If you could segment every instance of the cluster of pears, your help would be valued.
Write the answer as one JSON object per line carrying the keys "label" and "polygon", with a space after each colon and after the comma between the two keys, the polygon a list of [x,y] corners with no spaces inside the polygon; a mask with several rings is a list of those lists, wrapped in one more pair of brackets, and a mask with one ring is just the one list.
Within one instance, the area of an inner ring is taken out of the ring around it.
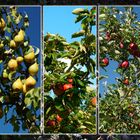
{"label": "cluster of pears", "polygon": [[20,91],[24,93],[24,94],[36,85],[36,81],[34,77],[37,73],[39,69],[39,67],[37,63],[36,61],[35,63],[35,55],[34,51],[30,52],[27,54],[23,56],[25,57],[20,56],[15,59],[11,59],[8,63],[8,67],[10,71],[16,71],[16,70],[18,67],[23,61],[29,64],[30,65],[28,69],[29,75],[30,76],[26,79],[22,80],[20,78],[16,79],[12,85],[13,90],[16,91]]}
{"label": "cluster of pears", "polygon": [[11,40],[9,44],[10,48],[15,49],[17,48],[18,44],[25,42],[24,41],[25,36],[25,32],[21,29],[20,29],[17,35]]}

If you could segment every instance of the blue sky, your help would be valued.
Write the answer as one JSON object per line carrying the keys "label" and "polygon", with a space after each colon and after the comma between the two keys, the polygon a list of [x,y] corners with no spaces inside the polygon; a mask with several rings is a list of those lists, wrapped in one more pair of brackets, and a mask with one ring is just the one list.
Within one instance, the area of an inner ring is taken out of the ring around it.
{"label": "blue sky", "polygon": [[[99,92],[99,94],[100,92],[102,96],[103,95],[104,87],[103,86],[103,82],[105,82],[105,81],[109,84],[116,83],[115,77],[116,78],[120,76],[116,73],[113,71],[118,67],[118,63],[114,61],[109,61],[110,63],[106,68],[107,72],[102,69],[100,69],[100,75],[108,75],[108,78],[106,79],[101,80],[99,83],[100,83]],[[135,7],[134,10],[135,13],[137,13],[137,18],[140,22],[140,7]],[[117,7],[121,10],[124,11],[123,5],[122,7]]]}
{"label": "blue sky", "polygon": [[[41,35],[40,20],[41,15],[40,14],[40,7],[21,7],[20,9],[19,7],[19,12],[24,13],[22,12],[26,12],[28,14],[30,22],[30,24],[29,28],[28,28],[26,33],[28,34],[26,35],[30,37],[30,44],[35,46],[39,48],[41,47],[41,39],[40,41],[41,36],[39,35]],[[3,119],[0,119],[0,133],[13,133],[13,128],[12,126],[8,124],[4,125],[4,116]],[[20,130],[19,134],[20,133],[27,133],[27,132]],[[39,82],[38,81],[37,85],[40,85],[40,79]],[[40,73],[39,74],[40,76]]]}
{"label": "blue sky", "polygon": [[[86,8],[91,9],[92,6],[44,6],[43,10],[44,15],[43,16],[44,29],[43,33],[46,34],[48,32],[52,33],[53,34],[59,33],[62,36],[66,38],[68,42],[72,42],[73,41],[78,39],[71,39],[71,36],[73,33],[81,30],[80,25],[80,23],[74,23],[75,19],[76,16],[72,14],[72,11],[76,8]],[[93,27],[93,34],[96,34],[96,27]]]}

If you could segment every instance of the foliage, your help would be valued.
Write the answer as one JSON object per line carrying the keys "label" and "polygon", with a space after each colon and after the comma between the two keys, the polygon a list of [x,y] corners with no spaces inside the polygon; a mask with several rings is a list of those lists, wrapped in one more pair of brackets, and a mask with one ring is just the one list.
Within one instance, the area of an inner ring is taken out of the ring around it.
{"label": "foliage", "polygon": [[66,133],[95,133],[96,128],[95,127],[95,119],[96,105],[91,104],[91,99],[96,96],[94,87],[92,88],[93,84],[93,80],[95,77],[95,60],[94,60],[96,44],[95,41],[95,35],[92,34],[92,28],[95,24],[96,9],[94,7],[90,10],[78,8],[72,11],[74,15],[75,13],[76,17],[75,23],[81,22],[81,28],[82,28],[79,32],[75,32],[71,37],[74,38],[80,37],[81,41],[75,41],[71,43],[68,43],[65,38],[62,37],[57,34],[53,34],[47,33],[44,38],[44,60],[45,74],[44,81],[45,99],[45,104],[44,106],[45,110],[44,114],[45,122],[44,120],[45,129],[45,133],[56,133],[61,132]]}
{"label": "foliage", "polygon": [[[100,65],[103,58],[108,58],[111,64],[106,67],[102,66],[100,67],[107,71],[111,68],[110,67],[114,68],[116,73],[119,74],[119,79],[113,76],[111,77],[116,79],[116,83],[108,85],[107,86],[104,93],[104,96],[100,98],[100,132],[107,133],[139,133],[140,131],[140,85],[139,87],[140,81],[140,72],[139,74],[140,66],[140,40],[139,36],[140,32],[140,23],[137,16],[132,7],[120,8],[113,8],[102,7],[100,10],[100,17],[99,15],[100,23],[100,27],[99,31],[100,35]],[[113,62],[115,65],[117,62],[118,66],[111,66]]]}
{"label": "foliage", "polygon": [[28,70],[30,66],[32,66],[35,62],[38,63],[38,55],[39,49],[30,45],[30,37],[26,35],[26,31],[29,26],[29,19],[28,15],[18,12],[18,8],[13,6],[9,7],[1,7],[0,10],[0,46],[0,103],[0,118],[4,119],[6,124],[10,123],[13,127],[13,132],[17,132],[21,130],[25,131],[34,132],[40,132],[39,124],[40,125],[39,121],[40,121],[39,109],[40,97],[38,84],[37,86],[35,81],[39,81],[37,73],[31,78],[28,79],[29,76],[31,76]]}

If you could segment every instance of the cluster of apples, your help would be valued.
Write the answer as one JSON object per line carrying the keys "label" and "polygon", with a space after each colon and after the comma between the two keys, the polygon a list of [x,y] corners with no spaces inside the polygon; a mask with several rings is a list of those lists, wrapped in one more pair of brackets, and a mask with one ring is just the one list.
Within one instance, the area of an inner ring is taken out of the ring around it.
{"label": "cluster of apples", "polygon": [[49,126],[53,127],[57,125],[55,124],[59,124],[63,119],[60,115],[57,114],[55,119],[51,120],[48,120],[46,125]]}
{"label": "cluster of apples", "polygon": [[[140,50],[137,44],[133,42],[131,42],[128,47],[127,49],[131,55],[133,55],[135,57],[140,57]],[[124,60],[119,64],[119,68],[126,69],[130,66],[128,65],[130,65],[128,60],[126,60],[128,59]],[[105,58],[101,59],[101,66],[104,66],[105,67],[109,65],[109,60],[106,56]],[[105,39],[108,41],[110,41],[111,37],[110,33],[108,32],[107,31]],[[122,84],[129,85],[129,80],[130,79],[126,78],[122,81],[124,83]],[[121,41],[119,45],[120,49],[123,49],[124,47],[123,41],[122,43]]]}
{"label": "cluster of apples", "polygon": [[[23,62],[28,64],[29,66],[28,70],[29,74],[29,77],[26,79],[21,80],[21,78],[19,77],[13,82],[12,87],[14,91],[19,91],[25,93],[30,90],[30,89],[36,85],[36,79],[34,77],[37,73],[39,69],[39,67],[37,63],[36,61],[35,63],[35,53],[33,49],[32,51],[27,53],[28,54],[24,54],[24,56],[19,56],[15,58],[15,57],[10,59],[8,63],[8,69],[11,71],[16,71],[18,69],[19,65],[21,65]],[[15,36],[13,40],[10,41],[9,45],[11,49],[17,49],[19,45],[17,44],[20,44],[24,42],[25,34],[25,33],[21,28],[20,30],[16,36]],[[7,76],[5,71],[4,70],[3,76]]]}
{"label": "cluster of apples", "polygon": [[[127,69],[129,66],[129,62],[130,61],[126,60],[121,63],[119,65],[120,68]],[[129,85],[129,80],[130,79],[126,78],[122,81],[124,83],[122,84]]]}
{"label": "cluster of apples", "polygon": [[[129,45],[128,49],[129,53],[135,57],[140,57],[140,51],[137,44],[132,42],[129,44]],[[129,66],[129,62],[130,61],[127,60],[123,61],[120,65],[119,63],[119,67],[127,69]],[[129,85],[130,84],[129,80],[130,79],[126,78],[122,81],[124,83],[122,84]],[[124,48],[124,47],[123,43],[120,43],[120,48]]]}
{"label": "cluster of apples", "polygon": [[[58,96],[60,96],[64,94],[66,90],[72,89],[73,87],[73,79],[69,79],[71,78],[67,79],[68,83],[62,84],[56,84],[53,88],[54,94]],[[60,123],[63,119],[60,115],[57,114],[55,119],[49,120],[47,121],[46,125],[49,126],[53,127],[57,125],[56,124]],[[71,96],[73,95],[72,93]]]}
{"label": "cluster of apples", "polygon": [[[139,49],[137,44],[133,42],[132,41],[129,45],[128,49],[129,53],[135,57],[140,57],[140,49]],[[124,47],[124,45],[121,41],[119,46],[122,50]]]}
{"label": "cluster of apples", "polygon": [[[119,65],[119,67],[125,69],[129,67],[129,61],[127,60],[122,61]],[[102,58],[102,66],[107,66],[109,63],[109,59],[108,58],[104,58],[103,60]],[[128,78],[127,78],[123,80],[123,82],[125,85],[129,85],[129,81]]]}

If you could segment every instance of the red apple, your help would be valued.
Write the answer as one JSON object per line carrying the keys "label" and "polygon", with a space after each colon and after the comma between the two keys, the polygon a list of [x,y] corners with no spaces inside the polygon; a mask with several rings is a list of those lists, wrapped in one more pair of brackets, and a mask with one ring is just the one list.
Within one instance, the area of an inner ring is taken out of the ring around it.
{"label": "red apple", "polygon": [[64,92],[65,91],[71,88],[73,88],[73,85],[71,84],[64,84],[63,87]]}
{"label": "red apple", "polygon": [[119,45],[120,48],[124,48],[124,45],[121,41]]}
{"label": "red apple", "polygon": [[73,81],[73,79],[68,79],[67,81],[70,83],[74,82]]}
{"label": "red apple", "polygon": [[56,120],[59,122],[61,122],[63,118],[59,115],[57,113]]}
{"label": "red apple", "polygon": [[106,40],[109,41],[110,41],[111,37],[109,32],[106,32]]}
{"label": "red apple", "polygon": [[108,58],[104,58],[103,60],[102,58],[102,62],[104,66],[107,66],[109,63],[109,59]]}
{"label": "red apple", "polygon": [[91,104],[94,106],[96,106],[96,103],[97,101],[96,97],[93,97],[91,100]]}
{"label": "red apple", "polygon": [[120,65],[120,67],[124,68],[128,68],[129,67],[129,63],[126,59],[126,61],[123,61]]}
{"label": "red apple", "polygon": [[129,46],[130,50],[137,50],[138,48],[138,46],[134,43],[130,43]]}
{"label": "red apple", "polygon": [[54,94],[56,94],[58,96],[62,95],[64,93],[63,86],[62,84],[58,84],[53,88]]}
{"label": "red apple", "polygon": [[130,54],[132,54],[134,56],[140,57],[140,52],[138,47],[137,44],[133,43],[130,43],[129,47],[128,51],[129,49]]}
{"label": "red apple", "polygon": [[48,126],[55,126],[56,124],[55,120],[48,120],[47,125]]}
{"label": "red apple", "polygon": [[129,81],[130,80],[126,79],[124,81],[123,79],[123,83],[126,85],[129,85]]}
{"label": "red apple", "polygon": [[68,83],[70,84],[58,84],[53,88],[54,94],[58,95],[56,96],[61,96],[65,91],[71,88],[73,88],[73,87],[72,83]]}

